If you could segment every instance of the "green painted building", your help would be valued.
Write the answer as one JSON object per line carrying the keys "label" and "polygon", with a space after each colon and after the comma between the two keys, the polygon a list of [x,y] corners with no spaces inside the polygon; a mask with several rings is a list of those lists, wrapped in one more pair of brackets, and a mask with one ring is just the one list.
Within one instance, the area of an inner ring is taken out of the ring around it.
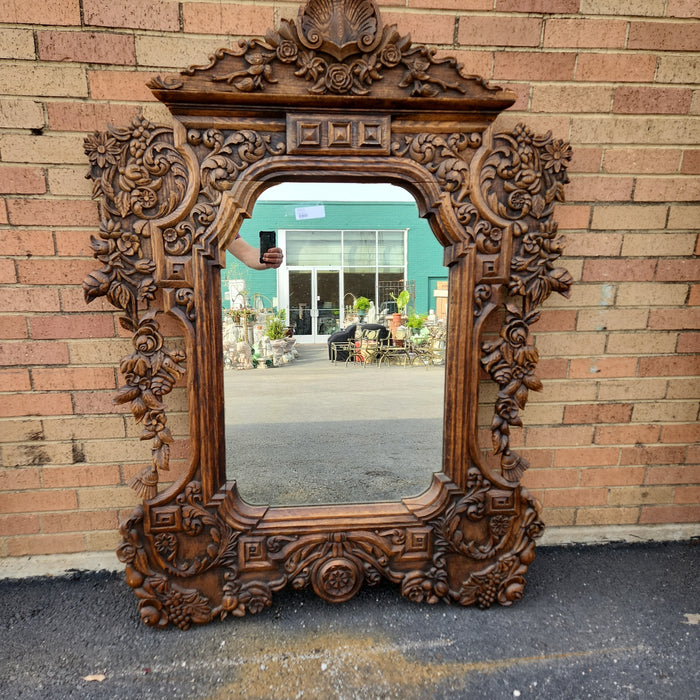
{"label": "green painted building", "polygon": [[423,314],[446,308],[447,269],[443,267],[443,251],[426,221],[419,217],[416,205],[411,202],[326,202],[258,201],[252,218],[244,222],[240,234],[247,242],[257,247],[259,230],[276,230],[278,244],[285,252],[285,262],[279,270],[254,271],[245,266],[229,253],[222,274],[222,297],[225,309],[240,305],[244,295],[248,304],[260,308],[284,308],[300,342],[323,342],[332,332],[353,322],[352,306],[357,297],[363,296],[373,301],[377,316],[393,310],[390,295],[407,286],[413,294],[408,311]]}

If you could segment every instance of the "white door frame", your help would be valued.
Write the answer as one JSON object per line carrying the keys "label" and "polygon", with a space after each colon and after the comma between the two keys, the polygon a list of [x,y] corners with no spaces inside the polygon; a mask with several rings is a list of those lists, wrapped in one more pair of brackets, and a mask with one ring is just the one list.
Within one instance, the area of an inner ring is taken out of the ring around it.
{"label": "white door frame", "polygon": [[343,281],[340,266],[287,266],[280,276],[279,305],[286,310],[287,318],[291,320],[291,309],[289,301],[289,273],[294,272],[311,272],[311,292],[310,307],[312,333],[308,335],[296,335],[297,341],[301,343],[326,343],[330,335],[322,335],[318,333],[318,320],[319,316],[318,301],[318,272],[338,272],[338,294],[339,306],[338,327],[340,328],[343,321]]}

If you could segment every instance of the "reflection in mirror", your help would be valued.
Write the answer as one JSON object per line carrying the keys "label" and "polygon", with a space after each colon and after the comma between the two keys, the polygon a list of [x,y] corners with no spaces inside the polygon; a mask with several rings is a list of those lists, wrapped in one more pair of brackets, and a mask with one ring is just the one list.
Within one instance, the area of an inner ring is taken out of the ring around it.
{"label": "reflection in mirror", "polygon": [[443,251],[408,193],[389,185],[290,183],[269,189],[256,204],[252,218],[241,227],[240,236],[256,247],[260,230],[275,230],[286,260],[279,270],[253,271],[228,254],[222,277],[224,369],[227,479],[236,479],[241,496],[249,503],[283,505],[390,501],[419,494],[429,487],[432,472],[441,471],[448,270],[442,266]]}

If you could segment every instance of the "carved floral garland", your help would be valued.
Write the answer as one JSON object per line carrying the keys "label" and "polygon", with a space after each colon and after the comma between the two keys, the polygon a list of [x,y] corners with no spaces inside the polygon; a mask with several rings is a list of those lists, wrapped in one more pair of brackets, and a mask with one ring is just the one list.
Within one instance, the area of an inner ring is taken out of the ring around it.
{"label": "carved floral garland", "polygon": [[172,142],[172,129],[157,127],[139,116],[125,129],[110,127],[108,132],[96,132],[85,139],[85,152],[91,164],[87,177],[93,180],[93,198],[99,199],[101,218],[99,237],[90,237],[95,257],[104,265],[83,280],[84,297],[88,303],[104,295],[112,304],[126,313],[118,319],[122,327],[131,332],[135,352],[121,362],[120,368],[126,382],[115,399],[116,403],[128,403],[137,422],[145,425],[140,439],[152,441],[152,463],[129,483],[143,498],[152,498],[157,492],[158,470],[168,470],[170,449],[173,439],[168,428],[162,397],[171,391],[174,384],[184,371],[185,352],[166,350],[156,319],[157,309],[143,311],[155,297],[156,285],[154,278],[155,264],[143,247],[149,240],[148,221],[166,216],[180,204],[187,185],[187,170]]}
{"label": "carved floral garland", "polygon": [[[539,353],[529,341],[529,328],[541,315],[535,310],[555,291],[568,298],[573,279],[566,269],[553,266],[562,253],[562,242],[557,233],[557,224],[551,219],[555,201],[564,201],[564,186],[568,181],[566,167],[571,158],[571,147],[562,141],[552,139],[551,133],[538,138],[525,125],[517,125],[512,134],[500,133],[494,136],[494,147],[482,169],[481,188],[484,199],[498,216],[512,221],[513,245],[508,293],[522,297],[522,310],[513,304],[504,304],[505,316],[499,340],[483,342],[481,363],[499,387],[494,418],[491,427],[494,452],[501,455],[501,471],[508,481],[517,483],[529,465],[525,459],[510,449],[510,426],[523,426],[519,413],[525,406],[530,390],[540,391],[543,385],[534,375]],[[477,290],[478,308],[492,294],[483,287]]]}

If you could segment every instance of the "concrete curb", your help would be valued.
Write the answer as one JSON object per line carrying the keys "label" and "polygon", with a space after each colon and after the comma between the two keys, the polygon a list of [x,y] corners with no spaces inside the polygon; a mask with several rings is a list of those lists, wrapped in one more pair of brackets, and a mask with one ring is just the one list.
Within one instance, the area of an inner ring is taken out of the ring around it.
{"label": "concrete curb", "polygon": [[[580,527],[547,528],[537,546],[600,545],[615,542],[635,543],[673,541],[685,541],[700,537],[700,523],[668,524],[663,525]],[[101,571],[123,571],[124,565],[112,551],[101,552],[85,552],[70,554],[42,555],[23,557],[11,557],[0,559],[0,579],[20,579],[38,577],[62,577],[69,576],[78,571],[96,572]]]}

